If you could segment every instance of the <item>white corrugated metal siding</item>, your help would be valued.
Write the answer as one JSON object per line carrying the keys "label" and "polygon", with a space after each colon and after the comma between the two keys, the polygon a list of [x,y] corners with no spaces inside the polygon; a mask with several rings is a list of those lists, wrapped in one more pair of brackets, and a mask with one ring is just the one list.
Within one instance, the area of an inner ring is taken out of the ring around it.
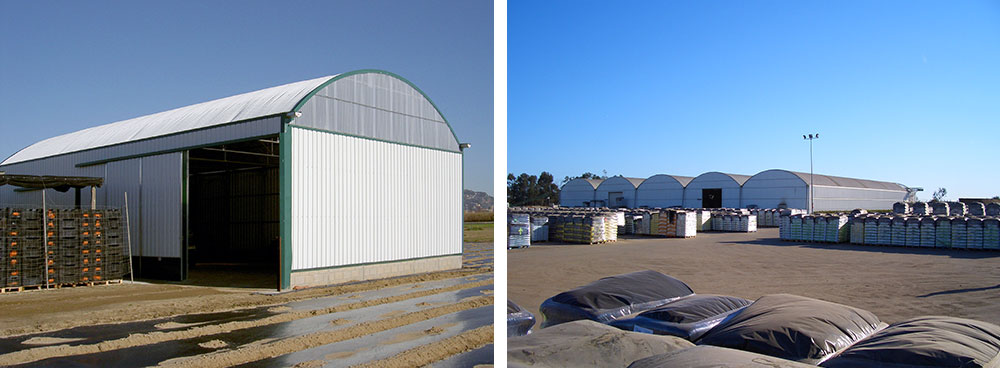
{"label": "white corrugated metal siding", "polygon": [[291,127],[292,141],[291,185],[292,189],[292,270],[297,270],[409,259],[461,253],[461,187],[462,159],[460,154]]}
{"label": "white corrugated metal siding", "polygon": [[672,176],[668,175],[658,174],[648,178],[639,185],[636,191],[635,207],[663,208],[683,205],[684,185]]}
{"label": "white corrugated metal siding", "polygon": [[[635,204],[636,186],[633,182],[623,177],[612,177],[605,180],[596,188],[595,195],[595,199],[604,201],[605,206],[610,207],[614,207],[635,208]],[[620,192],[622,200],[616,204],[615,200],[618,198],[611,198],[611,193],[617,193]]]}
{"label": "white corrugated metal siding", "polygon": [[585,202],[592,202],[595,198],[595,186],[592,182],[585,179],[574,179],[563,185],[560,189],[560,206],[567,207],[581,207],[585,206]]}
{"label": "white corrugated metal siding", "polygon": [[727,208],[735,208],[740,206],[741,184],[734,179],[732,175],[716,172],[707,172],[696,177],[686,186],[684,200],[684,207],[693,208],[699,208],[703,207],[702,199],[703,189],[722,189],[722,207]]}
{"label": "white corrugated metal siding", "polygon": [[753,176],[744,183],[742,190],[742,206],[756,205],[760,208],[778,208],[779,204],[784,204],[789,208],[799,208],[804,209],[808,208],[808,198],[809,194],[808,183],[803,181],[799,176],[784,170],[767,170]]}
{"label": "white corrugated metal siding", "polygon": [[111,162],[103,165],[106,169],[104,189],[105,189],[105,203],[110,206],[122,209],[125,216],[124,195],[128,192],[128,216],[131,247],[131,255],[140,256],[141,236],[140,228],[142,224],[140,206],[140,198],[141,158],[127,160]]}

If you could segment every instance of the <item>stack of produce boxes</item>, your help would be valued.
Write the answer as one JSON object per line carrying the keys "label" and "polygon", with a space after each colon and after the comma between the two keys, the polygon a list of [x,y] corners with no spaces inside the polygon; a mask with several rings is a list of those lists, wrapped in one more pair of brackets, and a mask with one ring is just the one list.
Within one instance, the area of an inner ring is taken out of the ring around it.
{"label": "stack of produce boxes", "polygon": [[919,247],[921,240],[920,217],[909,217],[905,219],[905,230],[906,234],[905,239],[905,245],[912,247]]}
{"label": "stack of produce boxes", "polygon": [[891,220],[891,227],[890,234],[891,232],[890,244],[896,246],[906,246],[906,237],[905,218],[901,216],[894,216]]}
{"label": "stack of produce boxes", "polygon": [[927,216],[929,217],[922,217],[920,220],[920,247],[935,247],[936,239],[935,218]]}

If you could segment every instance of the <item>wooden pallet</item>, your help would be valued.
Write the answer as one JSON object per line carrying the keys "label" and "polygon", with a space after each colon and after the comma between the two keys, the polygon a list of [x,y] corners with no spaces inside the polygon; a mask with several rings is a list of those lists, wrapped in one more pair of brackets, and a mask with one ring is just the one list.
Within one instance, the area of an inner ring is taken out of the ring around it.
{"label": "wooden pallet", "polygon": [[0,288],[0,294],[6,293],[30,291],[36,290],[51,289],[71,288],[89,286],[95,286],[116,284],[120,284],[124,281],[121,279],[116,279],[114,280],[107,280],[72,283],[66,283],[43,285],[34,285],[15,287],[8,287]]}

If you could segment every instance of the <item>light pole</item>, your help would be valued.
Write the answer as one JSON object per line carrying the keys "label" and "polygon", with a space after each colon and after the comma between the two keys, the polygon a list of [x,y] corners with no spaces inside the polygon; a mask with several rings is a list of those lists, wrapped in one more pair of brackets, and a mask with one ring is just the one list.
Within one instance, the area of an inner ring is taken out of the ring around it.
{"label": "light pole", "polygon": [[818,132],[817,134],[813,134],[803,135],[803,139],[809,141],[810,145],[810,194],[809,213],[812,213],[814,209],[814,200],[813,169],[813,146],[812,141],[819,138]]}

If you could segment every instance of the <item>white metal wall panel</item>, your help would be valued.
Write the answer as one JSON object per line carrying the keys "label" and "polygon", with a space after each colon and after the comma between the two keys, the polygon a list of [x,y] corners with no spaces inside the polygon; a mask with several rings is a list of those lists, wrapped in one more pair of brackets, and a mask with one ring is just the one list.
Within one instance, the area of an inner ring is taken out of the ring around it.
{"label": "white metal wall panel", "polygon": [[595,200],[595,189],[592,184],[582,179],[575,179],[566,183],[560,190],[560,206],[567,207],[583,207],[585,202],[589,202]]}
{"label": "white metal wall panel", "polygon": [[742,208],[751,205],[756,205],[760,208],[777,208],[780,204],[784,204],[789,208],[799,208],[804,209],[808,208],[808,200],[809,192],[807,183],[793,173],[783,170],[767,170],[753,176],[744,183],[742,189]]}
{"label": "white metal wall panel", "polygon": [[639,185],[636,191],[635,207],[663,208],[683,205],[684,186],[674,178],[668,175],[661,174],[652,176]]}
{"label": "white metal wall panel", "polygon": [[182,171],[183,153],[174,153],[145,157],[141,158],[141,191],[140,197],[142,257],[181,257],[182,207]]}
{"label": "white metal wall panel", "polygon": [[881,210],[892,209],[894,203],[904,200],[907,192],[889,190],[823,186],[815,185],[815,207],[814,211],[830,211],[851,210],[857,208],[872,210]]}
{"label": "white metal wall panel", "polygon": [[741,185],[728,175],[716,172],[709,172],[700,175],[695,178],[686,186],[684,198],[684,207],[693,208],[698,208],[702,207],[702,189],[722,188],[722,207],[727,208],[736,208],[740,206]]}
{"label": "white metal wall panel", "polygon": [[621,177],[613,177],[605,180],[596,188],[595,195],[595,200],[604,200],[606,206],[612,206],[613,202],[608,193],[618,192],[622,193],[623,200],[622,205],[627,208],[635,208],[635,202],[636,186],[631,182],[625,178]]}
{"label": "white metal wall panel", "polygon": [[302,116],[294,120],[293,124],[337,132],[389,141],[448,150],[458,152],[458,144],[447,123],[428,99],[420,92],[404,81],[387,74],[371,72],[352,75],[336,80],[316,93],[300,110]]}
{"label": "white metal wall panel", "polygon": [[462,252],[461,233],[461,189],[462,159],[460,154],[421,148],[329,133],[293,128],[291,132],[292,161],[291,165],[292,269],[297,270],[458,254]]}

